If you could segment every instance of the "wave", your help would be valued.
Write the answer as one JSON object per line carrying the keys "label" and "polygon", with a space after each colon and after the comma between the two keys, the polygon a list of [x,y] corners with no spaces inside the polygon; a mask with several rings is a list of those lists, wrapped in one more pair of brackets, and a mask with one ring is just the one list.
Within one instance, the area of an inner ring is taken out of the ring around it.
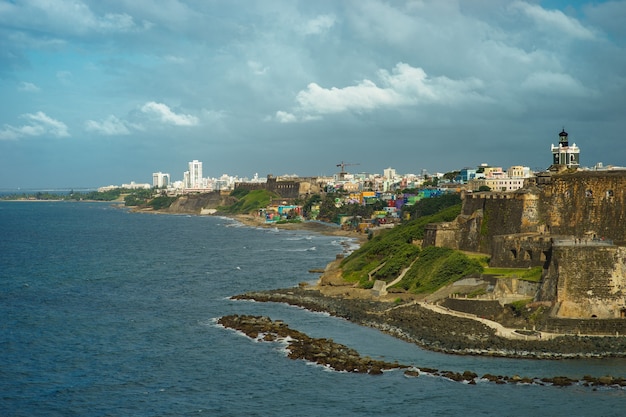
{"label": "wave", "polygon": [[310,235],[306,235],[302,236],[302,235],[300,236],[294,236],[285,238],[284,240],[289,241],[295,241],[308,240],[312,240],[314,236]]}

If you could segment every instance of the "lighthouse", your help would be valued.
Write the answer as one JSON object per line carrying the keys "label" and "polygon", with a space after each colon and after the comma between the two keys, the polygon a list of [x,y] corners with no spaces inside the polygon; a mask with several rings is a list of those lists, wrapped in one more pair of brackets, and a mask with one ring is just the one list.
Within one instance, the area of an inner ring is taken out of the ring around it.
{"label": "lighthouse", "polygon": [[579,157],[580,155],[580,150],[575,143],[569,146],[568,133],[563,129],[559,134],[559,141],[558,145],[551,145],[552,161],[553,166],[559,168],[578,168],[580,161]]}

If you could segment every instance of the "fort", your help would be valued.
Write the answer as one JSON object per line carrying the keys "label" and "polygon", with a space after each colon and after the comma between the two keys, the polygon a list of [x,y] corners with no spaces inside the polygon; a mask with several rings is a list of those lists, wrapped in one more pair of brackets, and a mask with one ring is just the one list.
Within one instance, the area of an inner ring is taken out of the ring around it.
{"label": "fort", "polygon": [[235,184],[235,189],[245,189],[251,191],[261,189],[278,194],[285,199],[293,199],[314,194],[319,194],[323,189],[325,179],[314,177],[290,178],[276,177],[271,174],[267,176],[267,182],[241,182]]}
{"label": "fort", "polygon": [[626,320],[614,320],[626,318],[626,184],[626,170],[586,171],[558,163],[562,161],[578,163],[577,154],[561,160],[557,155],[550,170],[528,180],[522,189],[512,192],[488,192],[464,193],[461,214],[452,222],[427,225],[423,245],[444,246],[460,250],[484,253],[490,256],[489,267],[522,268],[542,267],[542,276],[534,291],[533,301],[550,306],[550,315],[556,328],[569,327],[574,323],[558,319],[578,319],[576,326],[602,332],[603,324],[583,323],[587,320],[605,319],[606,332],[614,334],[616,327],[626,329]]}
{"label": "fort", "polygon": [[626,192],[626,171],[579,171],[553,174],[548,182],[544,177],[542,185],[533,180],[516,192],[506,193],[485,192],[464,194],[462,213],[452,222],[427,225],[424,245],[444,246],[460,250],[490,254],[490,267],[527,268],[541,266],[544,270],[534,300],[553,303],[553,316],[572,318],[611,318],[626,317],[626,249],[623,245],[626,239]]}

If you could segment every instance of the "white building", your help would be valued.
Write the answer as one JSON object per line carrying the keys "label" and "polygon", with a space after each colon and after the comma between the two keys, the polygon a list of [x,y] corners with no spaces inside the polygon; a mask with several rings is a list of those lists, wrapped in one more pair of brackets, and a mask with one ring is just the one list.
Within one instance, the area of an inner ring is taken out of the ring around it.
{"label": "white building", "polygon": [[198,189],[203,187],[202,164],[203,163],[197,160],[192,160],[194,161],[189,162],[189,166],[187,188]]}
{"label": "white building", "polygon": [[121,188],[128,189],[148,189],[152,188],[150,184],[146,183],[136,183],[133,181],[132,180],[130,184],[123,184],[122,183]]}
{"label": "white building", "polygon": [[383,175],[385,179],[390,180],[394,180],[397,175],[396,172],[396,170],[390,167],[383,170]]}
{"label": "white building", "polygon": [[157,172],[152,174],[153,182],[153,187],[158,188],[166,188],[170,185],[171,181],[169,172],[168,173]]}
{"label": "white building", "polygon": [[501,167],[486,167],[484,170],[484,178],[479,178],[469,181],[471,189],[477,190],[482,186],[488,186],[492,191],[501,192],[508,192],[515,191],[523,187],[525,179],[531,177],[532,175],[530,168],[522,166],[511,166],[505,173]]}

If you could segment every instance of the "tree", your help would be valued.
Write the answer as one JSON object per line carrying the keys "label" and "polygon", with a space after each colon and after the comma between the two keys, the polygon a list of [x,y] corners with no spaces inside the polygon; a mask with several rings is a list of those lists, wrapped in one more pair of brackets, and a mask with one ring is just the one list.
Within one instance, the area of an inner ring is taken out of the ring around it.
{"label": "tree", "polygon": [[460,171],[450,171],[452,172],[448,172],[443,175],[443,178],[449,181],[454,181],[454,180],[460,173]]}

